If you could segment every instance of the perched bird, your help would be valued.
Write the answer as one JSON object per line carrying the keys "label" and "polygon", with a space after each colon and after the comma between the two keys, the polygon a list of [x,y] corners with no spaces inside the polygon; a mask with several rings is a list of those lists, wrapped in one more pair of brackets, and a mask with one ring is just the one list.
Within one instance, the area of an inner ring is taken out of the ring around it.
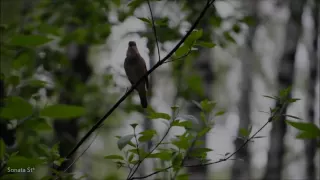
{"label": "perched bird", "polygon": [[[129,41],[126,56],[124,63],[124,68],[127,76],[129,80],[132,85],[136,83],[147,71],[147,69],[146,64],[143,58],[141,57],[136,45],[135,41]],[[147,95],[147,90],[149,87],[148,77],[147,77],[134,89],[138,92],[140,99],[141,105],[144,109],[148,106]]]}

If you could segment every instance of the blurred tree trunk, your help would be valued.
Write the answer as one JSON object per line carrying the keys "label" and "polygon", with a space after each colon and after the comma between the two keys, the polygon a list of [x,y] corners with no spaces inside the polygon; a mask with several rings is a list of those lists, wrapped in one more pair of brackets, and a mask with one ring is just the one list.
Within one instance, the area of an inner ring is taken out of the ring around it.
{"label": "blurred tree trunk", "polygon": [[[286,40],[285,45],[284,52],[280,60],[277,79],[278,81],[278,89],[281,90],[290,87],[292,87],[294,79],[294,73],[295,57],[300,35],[302,31],[302,25],[301,21],[303,10],[306,0],[290,0],[289,3],[290,15],[289,19],[287,23],[286,32]],[[285,121],[285,116],[281,116],[277,121],[273,121],[272,125],[270,141],[270,147],[268,153],[268,158],[267,167],[263,180],[280,180],[282,175],[283,167],[283,158],[285,151],[284,137],[287,131],[287,127]],[[283,114],[286,114],[288,106],[286,105],[284,108]],[[280,101],[276,102],[276,107],[281,107]],[[290,91],[288,99],[289,97],[290,99],[292,95]]]}
{"label": "blurred tree trunk", "polygon": [[[203,93],[195,92],[191,92],[190,99],[199,102],[206,99],[210,101],[212,97],[213,90],[212,89],[213,80],[214,76],[212,66],[213,68],[213,59],[211,53],[211,49],[199,47],[198,50],[198,55],[191,58],[194,58],[191,63],[192,68],[193,72],[187,73],[198,76],[200,77],[202,87],[201,88]],[[191,167],[187,168],[187,172],[190,180],[208,180],[208,166],[200,166],[198,167]],[[210,16],[205,16],[200,23],[199,28],[203,30],[203,35],[202,40],[207,41],[211,41],[212,29],[210,23]],[[194,14],[198,14],[200,11],[205,1],[202,1],[203,3],[199,3],[199,1],[191,0],[187,1],[189,7],[191,10],[190,21],[194,23]],[[188,108],[188,113],[194,116],[200,120],[200,114],[201,110],[194,103],[190,103],[187,108]],[[188,158],[185,164],[201,164],[200,160],[195,158]],[[207,140],[206,136],[202,136],[199,140],[204,143],[200,146],[204,148],[207,146],[206,141]],[[207,12],[213,16],[217,14],[216,13],[214,6]]]}
{"label": "blurred tree trunk", "polygon": [[[148,28],[150,32],[148,33],[150,37],[148,40],[147,45],[148,50],[149,48],[149,61],[150,67],[148,70],[155,65],[155,47],[156,41],[155,41],[153,33],[152,28]],[[147,98],[148,98],[148,105],[151,106],[151,102],[153,95],[154,77],[154,73],[151,73],[149,76],[149,86]],[[152,121],[145,116],[144,123],[144,130],[152,129]],[[147,145],[147,149],[148,151],[151,149],[152,145],[152,141],[149,141]]]}
{"label": "blurred tree trunk", "polygon": [[[247,38],[245,43],[245,47],[241,49],[243,49],[241,57],[242,61],[242,78],[241,91],[241,95],[238,108],[240,119],[239,125],[238,136],[236,137],[241,137],[240,129],[249,129],[249,125],[251,121],[251,105],[250,100],[252,88],[253,67],[254,54],[253,41],[256,30],[258,23],[257,10],[258,0],[250,0],[245,4],[245,8],[249,11],[249,15],[253,17],[256,21],[255,24],[250,26],[248,31]],[[250,179],[250,153],[248,150],[248,145],[240,150],[235,156],[236,160],[234,162],[232,172],[232,180]],[[244,143],[244,139],[236,138],[234,142],[236,150]]]}
{"label": "blurred tree trunk", "polygon": [[[63,89],[60,93],[59,103],[62,104],[78,105],[82,106],[82,99],[76,95],[76,92],[79,84],[85,84],[91,75],[91,68],[88,63],[87,56],[88,58],[88,50],[89,46],[86,44],[71,44],[67,46],[67,56],[71,64],[71,69],[66,70],[63,75],[66,80],[65,85]],[[76,144],[79,131],[78,127],[78,123],[77,119],[65,120],[60,120],[58,119],[54,121],[54,128],[57,140],[60,142],[59,148],[59,152],[61,157],[65,157]],[[74,159],[73,156],[70,160],[66,161],[61,165],[60,169],[65,169],[70,166]],[[67,32],[70,33],[78,28],[72,24],[67,27]],[[73,165],[66,171],[71,173],[73,170]],[[84,86],[80,86],[80,88]]]}
{"label": "blurred tree trunk", "polygon": [[[319,3],[318,3],[314,0],[313,8],[312,9],[312,14],[314,21],[314,34],[311,47],[309,47],[309,57],[310,61],[309,68],[309,82],[308,86],[307,109],[307,116],[308,122],[313,123],[315,122],[315,111],[316,87],[317,73],[319,65],[318,62],[317,49],[318,51],[318,44],[319,22]],[[316,139],[312,139],[310,140],[306,140],[306,143],[305,150],[307,162],[306,171],[307,179],[310,180],[316,180],[315,159],[315,157],[317,145]]]}
{"label": "blurred tree trunk", "polygon": [[[148,38],[147,47],[149,50],[149,60],[150,68],[148,68],[148,70],[155,65],[155,45],[156,41],[154,40],[154,36],[152,27],[149,27],[148,29],[147,36]],[[139,176],[144,176],[150,170],[152,170],[153,165],[151,164],[153,161],[146,159],[139,168],[138,171]],[[151,73],[148,78],[149,78],[149,88],[147,94],[148,102],[148,106],[152,107],[151,106],[151,100],[153,96],[154,77],[154,73]],[[151,120],[146,116],[146,111],[143,111],[144,114],[143,131],[153,129],[153,125]],[[148,141],[144,149],[146,152],[150,152],[152,147],[153,143],[152,141]]]}

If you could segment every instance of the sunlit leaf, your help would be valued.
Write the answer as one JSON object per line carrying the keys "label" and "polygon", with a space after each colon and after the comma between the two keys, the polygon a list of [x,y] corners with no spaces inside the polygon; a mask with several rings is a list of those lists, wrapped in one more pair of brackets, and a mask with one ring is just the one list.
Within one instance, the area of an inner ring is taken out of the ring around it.
{"label": "sunlit leaf", "polygon": [[240,134],[244,137],[249,137],[250,133],[248,130],[244,128],[240,128],[239,130]]}

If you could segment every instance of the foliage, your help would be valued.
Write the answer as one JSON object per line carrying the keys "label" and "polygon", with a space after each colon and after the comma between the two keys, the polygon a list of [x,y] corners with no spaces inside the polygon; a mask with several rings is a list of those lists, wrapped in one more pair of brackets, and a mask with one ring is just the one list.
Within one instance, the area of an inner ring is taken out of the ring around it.
{"label": "foliage", "polygon": [[[141,0],[133,0],[128,5],[128,9],[120,8],[122,1],[118,0],[106,1],[98,0],[90,1],[80,0],[76,2],[70,0],[64,1],[59,0],[54,3],[47,1],[41,1],[28,13],[18,21],[5,24],[1,24],[1,81],[5,82],[5,87],[1,87],[6,91],[6,96],[0,111],[1,123],[16,124],[18,148],[11,150],[5,147],[4,141],[0,139],[0,151],[1,167],[8,167],[15,169],[29,167],[50,166],[54,164],[58,166],[66,159],[59,154],[59,143],[52,143],[53,125],[53,120],[68,121],[73,118],[83,118],[87,121],[81,127],[85,129],[92,126],[92,120],[102,115],[103,107],[111,106],[101,98],[105,96],[104,91],[112,81],[110,74],[104,74],[103,83],[85,84],[81,81],[81,77],[73,77],[69,71],[72,65],[63,49],[74,43],[78,45],[102,45],[111,34],[112,24],[104,15],[112,8],[116,8],[119,24],[134,15],[134,11],[146,2]],[[201,147],[202,142],[198,139],[211,131],[214,126],[214,118],[224,115],[225,111],[218,110],[214,101],[204,100],[200,102],[193,101],[201,110],[199,119],[189,114],[180,114],[177,106],[172,107],[173,115],[161,112],[148,108],[147,117],[151,120],[164,122],[168,127],[163,137],[154,128],[137,132],[138,123],[131,124],[133,133],[122,136],[117,136],[118,153],[105,156],[105,159],[114,161],[119,168],[127,167],[130,171],[126,179],[137,179],[136,172],[143,161],[147,159],[152,159],[157,162],[164,162],[168,167],[156,167],[155,172],[147,177],[167,171],[173,179],[186,179],[188,175],[180,172],[182,168],[188,166],[201,166],[213,164],[230,159],[235,153],[226,153],[225,158],[218,161],[212,161],[207,158],[207,153],[214,150]],[[235,21],[231,29],[227,30],[222,33],[224,39],[213,43],[201,27],[195,28],[183,43],[166,62],[172,62],[178,60],[190,60],[202,48],[213,48],[226,42],[236,42],[231,34],[241,32],[241,23],[250,25],[255,22],[251,17],[244,17]],[[179,32],[181,22],[173,26],[169,25],[172,20],[167,17],[155,17],[155,25],[158,30],[159,43],[170,41],[175,41],[183,36]],[[296,122],[288,120],[285,122],[301,131],[297,138],[306,139],[319,137],[320,130],[315,124]],[[187,86],[181,91],[185,98],[190,99],[190,95],[195,93],[203,95],[201,79],[195,74],[186,77]],[[68,104],[59,103],[57,100],[64,90],[69,88],[75,91],[69,98],[73,101]],[[248,129],[240,129],[241,134],[246,141],[244,145],[254,138],[262,138],[256,135],[259,131],[252,134],[252,126]],[[265,96],[277,100],[281,100],[281,104],[292,103],[299,99],[286,98],[290,90],[286,89],[282,92],[280,97]],[[186,131],[167,142],[163,141],[173,127],[181,127]],[[215,14],[206,22],[215,27],[219,28],[224,21],[219,15]],[[23,175],[35,179],[32,174],[7,173],[0,179],[21,179]],[[183,162],[189,157],[198,158],[202,163],[197,165],[187,165]],[[75,179],[74,175],[49,169],[65,179]],[[137,17],[149,28],[153,25],[152,18],[146,17]],[[147,152],[142,146],[150,141],[154,141],[159,139],[151,150]],[[281,114],[280,109],[270,109],[270,116],[272,120]],[[149,32],[135,32],[150,39],[154,34]],[[92,98],[91,102],[79,105],[87,96]],[[46,176],[44,172],[42,179],[49,179],[53,176]],[[72,31],[67,31],[68,27],[76,29]],[[291,118],[298,119],[298,117],[286,115]],[[179,63],[173,63],[174,67]]]}

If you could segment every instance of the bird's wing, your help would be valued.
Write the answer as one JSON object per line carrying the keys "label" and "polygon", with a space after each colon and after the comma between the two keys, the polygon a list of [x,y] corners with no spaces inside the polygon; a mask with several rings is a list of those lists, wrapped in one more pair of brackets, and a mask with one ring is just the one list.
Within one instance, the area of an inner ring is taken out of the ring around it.
{"label": "bird's wing", "polygon": [[128,79],[132,85],[135,83],[135,79],[134,81],[135,77],[133,75],[135,74],[134,69],[130,68],[129,65],[130,67],[129,63],[130,59],[127,58],[129,57],[126,57],[124,62],[124,66],[125,72],[127,76]]}
{"label": "bird's wing", "polygon": [[[142,61],[144,65],[144,69],[145,67],[144,71],[145,69],[144,74],[147,73],[147,69],[145,61],[141,56]],[[146,88],[149,89],[149,85],[148,76],[145,78]]]}

